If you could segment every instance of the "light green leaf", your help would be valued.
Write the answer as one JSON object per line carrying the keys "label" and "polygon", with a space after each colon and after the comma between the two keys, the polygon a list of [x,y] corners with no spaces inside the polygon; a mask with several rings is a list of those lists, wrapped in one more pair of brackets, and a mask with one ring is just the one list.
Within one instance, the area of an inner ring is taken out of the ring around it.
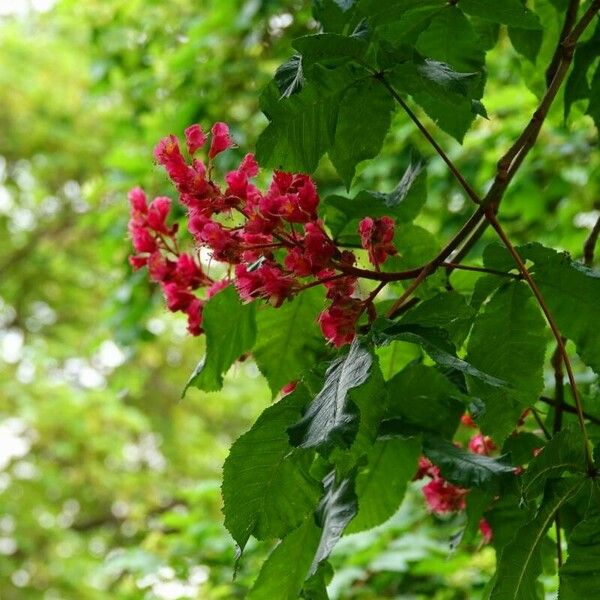
{"label": "light green leaf", "polygon": [[247,600],[298,600],[305,580],[315,555],[320,537],[320,531],[313,518],[309,517],[296,529],[286,536],[272,552],[262,567],[257,579],[254,585],[247,596]]}
{"label": "light green leaf", "polygon": [[404,497],[408,482],[412,479],[416,471],[421,445],[417,438],[411,439],[393,439],[377,441],[367,455],[367,465],[359,469],[356,479],[356,492],[358,499],[358,512],[346,529],[346,533],[354,533],[372,528],[385,522],[397,511]]}
{"label": "light green leaf", "polygon": [[266,306],[261,307],[257,312],[257,336],[253,354],[260,371],[266,378],[274,396],[288,383],[299,378],[302,374],[310,369],[327,350],[316,320],[324,305],[323,292],[316,288],[306,290],[289,302],[276,309]]}
{"label": "light green leaf", "polygon": [[511,431],[523,410],[536,402],[543,389],[543,369],[546,344],[545,323],[526,283],[514,282],[506,285],[495,292],[475,321],[468,343],[467,361],[474,367],[510,383],[511,389],[490,386],[479,378],[467,377],[469,393],[485,402],[485,412],[476,419],[484,432],[492,437],[497,443],[501,443]]}
{"label": "light green leaf", "polygon": [[327,454],[335,446],[349,447],[355,439],[359,423],[358,408],[349,398],[349,392],[365,383],[369,377],[374,358],[372,352],[356,339],[347,353],[334,361],[328,369],[323,387],[308,407],[302,419],[289,428],[290,439],[293,445],[303,448],[316,448]]}
{"label": "light green leaf", "polygon": [[330,159],[349,190],[353,179],[357,164],[364,160],[370,159],[376,156],[380,151],[391,122],[391,115],[394,108],[394,101],[388,91],[373,78],[360,80],[347,90],[340,102],[337,125],[333,145],[329,152]]}
{"label": "light green leaf", "polygon": [[308,473],[312,459],[311,454],[290,447],[286,428],[299,417],[301,410],[308,398],[306,390],[299,385],[296,391],[265,410],[250,430],[234,443],[224,466],[222,491],[224,503],[225,525],[242,550],[251,535],[263,539],[281,537],[299,525],[302,521],[316,506],[321,487]]}
{"label": "light green leaf", "polygon": [[192,386],[205,391],[218,391],[223,385],[223,376],[235,361],[245,352],[251,350],[256,337],[255,304],[242,304],[234,287],[230,285],[218,293],[207,302],[203,312],[203,320],[202,324],[206,337],[206,354],[192,375],[185,388],[183,394]]}

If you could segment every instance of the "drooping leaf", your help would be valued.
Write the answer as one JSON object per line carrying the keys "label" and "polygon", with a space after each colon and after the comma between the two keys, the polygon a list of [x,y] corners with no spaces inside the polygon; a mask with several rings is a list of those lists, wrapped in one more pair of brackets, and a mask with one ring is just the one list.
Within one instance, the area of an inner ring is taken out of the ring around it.
{"label": "drooping leaf", "polygon": [[316,507],[321,487],[308,473],[312,458],[310,453],[290,447],[286,429],[297,419],[308,397],[306,390],[300,385],[296,391],[265,410],[249,431],[238,439],[233,445],[224,466],[222,488],[224,503],[225,525],[242,550],[251,534],[261,539],[281,537],[299,525],[302,521]]}
{"label": "drooping leaf", "polygon": [[521,28],[509,27],[508,32],[511,43],[516,51],[527,59],[532,63],[535,64],[538,55],[542,44],[543,33],[542,30],[523,29]]}
{"label": "drooping leaf", "polygon": [[489,385],[479,378],[467,377],[469,393],[485,402],[485,413],[478,417],[478,422],[484,432],[491,436],[497,443],[501,443],[511,431],[523,410],[536,402],[543,389],[543,369],[546,344],[545,323],[528,287],[522,282],[513,282],[499,289],[492,297],[476,319],[469,339],[467,361],[480,370],[510,383],[510,389]]}
{"label": "drooping leaf", "polygon": [[356,491],[359,509],[357,514],[347,527],[347,533],[353,533],[372,528],[385,522],[394,514],[402,502],[408,482],[413,478],[417,468],[417,463],[421,448],[420,440],[415,439],[393,439],[377,441],[367,455],[367,464],[359,469],[356,479]]}
{"label": "drooping leaf", "polygon": [[348,190],[351,186],[357,164],[364,160],[374,158],[380,151],[391,122],[391,115],[394,108],[394,100],[386,89],[373,78],[360,80],[347,90],[340,102],[338,117],[333,146],[329,151],[329,157],[345,184]]}
{"label": "drooping leaf", "polygon": [[418,214],[426,199],[426,173],[420,160],[410,162],[395,190],[389,193],[361,191],[353,199],[335,195],[326,198],[324,204],[325,211],[324,216],[334,238],[346,241],[358,241],[358,224],[361,219],[367,216],[374,218],[388,215],[393,217],[396,223],[403,223],[412,221]]}
{"label": "drooping leaf", "polygon": [[583,438],[578,428],[571,426],[555,434],[549,442],[545,445],[540,453],[532,459],[525,473],[522,477],[522,489],[525,499],[532,499],[543,491],[546,481],[551,478],[558,478],[564,471],[585,473],[586,467],[586,459],[583,444]]}
{"label": "drooping leaf", "polygon": [[277,69],[274,78],[281,94],[281,98],[287,98],[301,90],[305,83],[303,71],[302,56],[294,55]]}
{"label": "drooping leaf", "polygon": [[301,374],[309,370],[326,351],[325,345],[317,324],[316,319],[324,304],[322,291],[315,288],[304,291],[291,301],[285,303],[277,309],[263,307],[257,311],[257,336],[253,354],[260,371],[266,378],[273,394],[276,395],[288,382],[298,379]]}
{"label": "drooping leaf", "polygon": [[223,385],[223,376],[235,361],[244,353],[252,349],[256,336],[255,309],[255,304],[242,304],[233,286],[228,286],[208,301],[204,309],[202,325],[205,331],[206,339],[206,354],[192,375],[185,388],[183,394],[192,386],[205,391],[218,391]]}
{"label": "drooping leaf", "polygon": [[451,439],[455,432],[461,416],[465,410],[465,406],[460,400],[461,394],[448,379],[433,367],[413,363],[406,367],[386,383],[389,395],[389,408],[387,416],[391,418],[402,417],[407,423]]}
{"label": "drooping leaf", "polygon": [[310,404],[302,418],[288,429],[292,445],[302,448],[316,448],[327,454],[334,446],[350,447],[358,430],[359,421],[358,408],[349,398],[349,391],[367,382],[374,359],[372,352],[356,339],[347,353],[333,362],[327,371],[325,382],[321,390]]}
{"label": "drooping leaf", "polygon": [[372,333],[374,342],[378,345],[382,345],[397,340],[405,341],[420,345],[429,356],[441,366],[451,370],[457,370],[473,377],[492,387],[506,388],[511,386],[506,380],[500,379],[479,369],[472,364],[457,357],[454,345],[450,342],[448,333],[440,328],[424,327],[417,325],[397,323],[381,318],[374,323]]}
{"label": "drooping leaf", "polygon": [[308,575],[314,575],[321,562],[328,558],[333,548],[342,535],[347,525],[356,514],[358,505],[354,488],[355,484],[353,475],[337,480],[335,470],[327,475],[323,481],[325,493],[315,514],[316,521],[322,531],[318,547]]}
{"label": "drooping leaf", "polygon": [[320,531],[312,517],[307,517],[299,527],[287,535],[272,552],[263,565],[254,585],[247,596],[247,600],[298,600],[310,567],[314,558],[320,537]]}
{"label": "drooping leaf", "polygon": [[552,493],[546,498],[534,519],[528,522],[518,530],[514,538],[502,551],[498,565],[495,584],[489,600],[538,600],[539,596],[536,584],[537,579],[541,573],[542,567],[540,552],[545,535],[553,521],[555,514],[565,503],[579,492],[585,484],[586,479],[577,477],[560,480],[552,487]]}
{"label": "drooping leaf", "polygon": [[559,600],[574,600],[600,598],[600,515],[595,515],[587,518],[574,528],[568,540],[568,558],[559,571]]}
{"label": "drooping leaf", "polygon": [[534,30],[542,28],[539,19],[535,13],[526,8],[520,0],[503,0],[501,3],[496,0],[460,0],[460,6],[463,11],[470,15],[484,19],[523,29],[530,29]]}
{"label": "drooping leaf", "polygon": [[506,463],[499,459],[492,458],[488,456],[476,454],[455,446],[451,441],[435,436],[425,436],[423,442],[423,452],[430,459],[432,463],[439,467],[442,475],[452,483],[461,487],[468,488],[474,487],[488,489],[498,482],[500,476],[514,473],[514,466]]}

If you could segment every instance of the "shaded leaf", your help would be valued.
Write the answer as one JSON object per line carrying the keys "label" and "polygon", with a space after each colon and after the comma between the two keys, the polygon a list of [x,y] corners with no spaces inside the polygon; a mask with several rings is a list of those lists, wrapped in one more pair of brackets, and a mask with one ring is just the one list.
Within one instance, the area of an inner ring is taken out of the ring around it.
{"label": "shaded leaf", "polygon": [[532,63],[535,64],[538,55],[542,44],[543,33],[542,30],[534,30],[509,27],[508,32],[511,43],[516,51],[527,59]]}
{"label": "shaded leaf", "polygon": [[463,11],[470,15],[522,29],[540,29],[541,25],[537,15],[525,7],[523,3],[519,0],[502,0],[502,3],[495,0],[460,0],[460,6]]}
{"label": "shaded leaf", "polygon": [[276,72],[274,78],[281,94],[281,98],[287,98],[301,90],[305,83],[302,61],[302,57],[298,55],[294,55],[286,62],[279,67]]}
{"label": "shaded leaf", "polygon": [[327,62],[343,60],[353,60],[363,59],[368,48],[368,43],[360,37],[355,35],[347,36],[341,35],[334,33],[320,33],[297,38],[292,44],[294,48],[302,55],[303,61],[307,64],[318,62]]}

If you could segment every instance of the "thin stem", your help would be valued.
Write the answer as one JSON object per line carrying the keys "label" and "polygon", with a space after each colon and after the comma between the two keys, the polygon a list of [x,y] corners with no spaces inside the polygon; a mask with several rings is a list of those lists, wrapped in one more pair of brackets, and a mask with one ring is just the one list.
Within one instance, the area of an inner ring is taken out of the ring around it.
{"label": "thin stem", "polygon": [[421,122],[416,115],[398,93],[381,72],[375,72],[374,77],[383,84],[424,136],[440,156],[471,200],[477,204],[481,204],[482,201],[480,197],[466,180],[453,162]]}
{"label": "thin stem", "polygon": [[590,472],[595,472],[595,468],[591,452],[583,413],[583,409],[571,363],[563,341],[563,338],[553,317],[537,285],[533,279],[520,256],[498,221],[495,215],[492,211],[487,211],[486,216],[507,249],[510,253],[524,278],[527,282],[537,300],[539,305],[543,312],[555,338],[568,376],[577,411],[577,415],[582,433],[587,464]]}
{"label": "thin stem", "polygon": [[517,274],[509,273],[499,270],[482,267],[468,265],[464,265],[452,262],[445,261],[440,266],[445,268],[449,270],[461,270],[477,272],[482,273],[492,274],[500,276],[519,280],[522,279],[522,276]]}
{"label": "thin stem", "polygon": [[584,244],[583,252],[584,264],[589,267],[593,266],[595,250],[598,239],[600,235],[600,218],[599,216]]}
{"label": "thin stem", "polygon": [[558,345],[552,357],[551,363],[554,372],[555,386],[555,409],[553,425],[553,432],[556,434],[562,429],[562,421],[564,402],[564,373],[562,360]]}
{"label": "thin stem", "polygon": [[390,310],[388,311],[387,316],[390,319],[394,317],[403,304],[430,274],[434,271],[436,267],[434,263],[431,263],[424,267],[420,273],[409,286],[405,291],[395,302]]}
{"label": "thin stem", "polygon": [[552,436],[543,421],[539,413],[535,407],[531,407],[531,412],[533,416],[543,433],[547,440],[550,440]]}
{"label": "thin stem", "polygon": [[565,14],[565,18],[559,39],[561,43],[556,48],[549,66],[546,71],[546,80],[547,86],[549,86],[555,75],[562,56],[562,49],[561,44],[570,32],[576,20],[578,11],[579,10],[580,0],[570,0],[567,10]]}
{"label": "thin stem", "polygon": [[[584,411],[583,410],[583,415],[587,420],[596,425],[600,425],[600,418],[594,416]],[[572,414],[577,415],[577,409],[565,402],[562,406],[564,412]],[[538,400],[548,405],[556,408],[556,402],[551,398],[543,396]]]}

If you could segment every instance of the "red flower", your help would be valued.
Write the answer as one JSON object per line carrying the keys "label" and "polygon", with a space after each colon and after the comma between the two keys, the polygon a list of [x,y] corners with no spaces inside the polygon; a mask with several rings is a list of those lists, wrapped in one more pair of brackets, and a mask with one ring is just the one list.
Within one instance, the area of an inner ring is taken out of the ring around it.
{"label": "red flower", "polygon": [[484,455],[489,455],[492,451],[496,449],[496,446],[491,438],[482,434],[475,434],[470,440],[468,446],[470,451],[477,454]]}
{"label": "red flower", "polygon": [[172,280],[176,267],[176,263],[166,258],[158,250],[149,256],[147,263],[150,277],[153,281],[160,282],[166,282]]}
{"label": "red flower", "polygon": [[298,383],[297,381],[293,381],[289,382],[282,388],[281,393],[284,396],[288,395],[293,392],[296,388]]}
{"label": "red flower", "polygon": [[356,332],[356,323],[365,306],[360,299],[354,298],[335,299],[330,307],[321,313],[319,320],[320,327],[326,339],[332,343],[338,348],[350,342],[354,339]]}
{"label": "red flower", "polygon": [[227,287],[232,282],[228,279],[224,279],[222,280],[216,281],[209,286],[206,292],[206,298],[209,299]]}
{"label": "red flower", "polygon": [[173,312],[180,311],[186,311],[190,305],[196,298],[193,294],[175,282],[163,283],[163,289],[169,310]]}
{"label": "red flower", "polygon": [[156,197],[149,206],[146,219],[148,227],[160,233],[170,234],[170,230],[166,225],[166,221],[171,205],[171,200],[167,197]]}
{"label": "red flower", "polygon": [[421,456],[419,459],[417,472],[412,480],[418,480],[422,479],[426,476],[433,478],[441,478],[439,468],[431,463],[425,456]]}
{"label": "red flower", "polygon": [[204,133],[201,128],[199,124],[194,124],[185,129],[186,144],[189,154],[192,155],[206,143],[207,137]]}
{"label": "red flower", "polygon": [[138,253],[152,253],[156,251],[158,247],[155,238],[149,233],[147,229],[142,226],[136,225],[130,221],[129,230],[134,248]]}
{"label": "red flower", "polygon": [[201,269],[192,256],[186,253],[181,253],[178,258],[175,270],[175,276],[181,285],[187,287],[194,289],[200,286],[205,279],[205,276]]}
{"label": "red flower", "polygon": [[208,155],[211,160],[220,153],[233,146],[233,142],[231,138],[227,124],[220,122],[216,122],[211,129],[212,137],[210,149]]}
{"label": "red flower", "polygon": [[132,211],[132,217],[135,213],[145,215],[148,208],[146,195],[142,189],[138,187],[131,189],[128,195]]}
{"label": "red flower", "polygon": [[202,322],[202,313],[203,305],[199,298],[194,297],[194,299],[190,303],[185,310],[188,318],[188,324],[187,328],[190,334],[196,336],[201,334],[202,330],[201,326]]}
{"label": "red flower", "polygon": [[249,302],[258,297],[261,297],[268,300],[273,306],[278,307],[282,304],[284,300],[292,296],[295,288],[295,281],[291,276],[286,274],[276,265],[265,262],[257,269],[249,271],[245,265],[238,265],[236,268],[236,287],[241,299],[245,302]]}
{"label": "red flower", "polygon": [[179,186],[184,186],[189,178],[189,168],[181,152],[177,138],[173,134],[161,139],[155,148],[154,155],[156,159],[166,170],[171,180]]}
{"label": "red flower", "polygon": [[491,541],[493,536],[493,532],[489,523],[483,517],[479,523],[479,529],[483,537],[483,542],[486,544]]}
{"label": "red flower", "polygon": [[362,247],[368,251],[369,259],[373,265],[383,264],[389,255],[394,255],[398,252],[393,244],[394,232],[394,221],[389,217],[385,216],[377,219],[366,217],[360,221],[359,226]]}
{"label": "red flower", "polygon": [[466,413],[461,416],[461,422],[464,426],[472,428],[477,428],[477,426],[471,417],[468,413]]}
{"label": "red flower", "polygon": [[458,511],[465,509],[466,505],[465,497],[468,492],[468,490],[454,486],[441,477],[433,479],[422,488],[423,493],[429,508],[433,512],[437,514],[445,514]]}

